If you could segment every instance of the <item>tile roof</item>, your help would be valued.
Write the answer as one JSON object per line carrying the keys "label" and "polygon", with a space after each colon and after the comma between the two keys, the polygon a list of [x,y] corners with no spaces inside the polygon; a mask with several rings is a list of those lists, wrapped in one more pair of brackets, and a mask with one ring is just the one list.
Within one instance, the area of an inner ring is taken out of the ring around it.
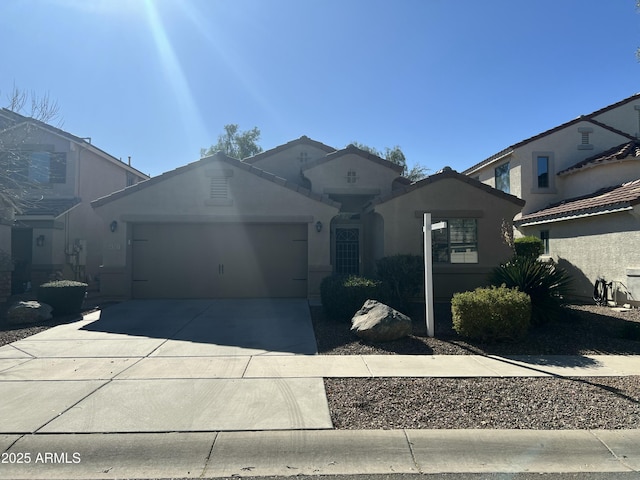
{"label": "tile roof", "polygon": [[305,171],[333,160],[345,155],[350,154],[358,155],[366,159],[383,166],[397,171],[400,176],[404,170],[404,167],[359,148],[353,145],[349,145],[343,149],[327,154],[325,157],[309,162],[302,167],[302,170]]}
{"label": "tile roof", "polygon": [[441,180],[448,179],[455,179],[482,190],[490,194],[497,196],[513,203],[521,207],[525,205],[525,201],[513,195],[505,193],[470,177],[462,174],[454,170],[449,167],[445,167],[437,173],[406,186],[395,189],[390,194],[376,198],[372,202],[373,205],[384,203],[392,199]]}
{"label": "tile roof", "polygon": [[634,138],[626,133],[613,128],[594,119],[596,117],[608,111],[616,108],[632,101],[640,99],[640,92],[636,94],[586,115],[581,116],[548,130],[514,144],[487,158],[465,170],[461,173],[468,175],[474,171],[491,163],[497,159],[506,156],[514,150],[529,143],[556,132],[579,122],[586,121],[631,139]]}
{"label": "tile roof", "polygon": [[244,163],[252,164],[268,156],[273,155],[297,145],[309,145],[320,149],[328,153],[335,152],[336,149],[303,135],[299,138],[273,148],[242,160]]}
{"label": "tile roof", "polygon": [[627,160],[640,160],[640,141],[635,139],[612,148],[606,151],[590,157],[575,164],[557,173],[560,176],[574,173],[580,170],[605,164]]}
{"label": "tile roof", "polygon": [[81,199],[76,197],[63,199],[49,198],[31,201],[24,201],[21,207],[21,212],[18,216],[52,216],[53,218],[57,218],[81,203]]}
{"label": "tile roof", "polygon": [[289,189],[297,192],[302,195],[340,209],[341,204],[332,200],[326,195],[321,195],[292,182],[237,159],[228,156],[220,152],[214,154],[160,175],[138,183],[134,185],[95,200],[91,202],[92,207],[98,207],[120,198],[162,182],[170,178],[200,167],[214,161],[223,161],[231,165]]}
{"label": "tile roof", "polygon": [[515,222],[519,226],[567,220],[589,216],[612,213],[631,209],[635,205],[640,204],[640,179],[622,184],[601,189],[593,193],[584,196],[567,199],[549,206],[541,210],[523,216]]}

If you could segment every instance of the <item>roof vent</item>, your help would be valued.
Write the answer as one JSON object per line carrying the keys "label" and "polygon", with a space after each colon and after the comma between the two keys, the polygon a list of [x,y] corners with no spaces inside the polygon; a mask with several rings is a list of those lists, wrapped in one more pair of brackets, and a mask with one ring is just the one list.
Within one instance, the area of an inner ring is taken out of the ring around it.
{"label": "roof vent", "polygon": [[441,173],[450,172],[454,171],[450,166],[446,166],[436,173]]}

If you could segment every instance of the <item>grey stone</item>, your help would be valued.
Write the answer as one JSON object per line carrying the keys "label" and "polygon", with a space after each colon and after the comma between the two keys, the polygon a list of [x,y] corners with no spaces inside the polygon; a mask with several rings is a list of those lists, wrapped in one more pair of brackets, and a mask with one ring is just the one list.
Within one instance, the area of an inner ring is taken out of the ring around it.
{"label": "grey stone", "polygon": [[411,319],[407,316],[386,305],[374,300],[367,300],[363,306],[353,317],[351,331],[361,338],[368,341],[375,342],[382,342],[395,340],[412,334],[412,326]]}
{"label": "grey stone", "polygon": [[26,324],[50,320],[52,317],[52,307],[46,304],[35,301],[22,301],[10,307],[7,313],[7,319],[9,323],[16,324]]}

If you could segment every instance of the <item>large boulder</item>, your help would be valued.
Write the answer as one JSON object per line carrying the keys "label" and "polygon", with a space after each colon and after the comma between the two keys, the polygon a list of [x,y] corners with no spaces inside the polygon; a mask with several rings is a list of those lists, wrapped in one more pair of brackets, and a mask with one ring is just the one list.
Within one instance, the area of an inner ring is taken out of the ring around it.
{"label": "large boulder", "polygon": [[35,301],[22,301],[12,306],[11,306],[7,312],[7,322],[14,324],[26,324],[40,322],[50,320],[52,317],[52,307],[46,304]]}
{"label": "large boulder", "polygon": [[355,333],[358,337],[371,342],[383,342],[395,340],[412,334],[412,323],[410,318],[388,306],[374,300],[367,300],[362,307],[353,317],[351,331]]}

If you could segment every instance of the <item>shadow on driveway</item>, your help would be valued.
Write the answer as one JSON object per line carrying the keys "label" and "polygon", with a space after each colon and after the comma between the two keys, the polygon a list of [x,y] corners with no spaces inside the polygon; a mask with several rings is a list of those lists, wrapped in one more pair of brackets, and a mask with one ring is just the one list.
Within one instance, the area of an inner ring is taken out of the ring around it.
{"label": "shadow on driveway", "polygon": [[[241,354],[241,349],[250,349],[253,355],[257,351],[312,355],[318,353],[307,301],[302,299],[218,299],[212,300],[134,300],[112,306],[102,311],[99,319],[82,327],[84,331],[99,332],[168,339],[158,351],[166,347],[166,355],[179,355],[182,347],[189,356],[189,344],[199,343],[233,348],[234,354]],[[231,352],[227,349],[220,354]]]}

